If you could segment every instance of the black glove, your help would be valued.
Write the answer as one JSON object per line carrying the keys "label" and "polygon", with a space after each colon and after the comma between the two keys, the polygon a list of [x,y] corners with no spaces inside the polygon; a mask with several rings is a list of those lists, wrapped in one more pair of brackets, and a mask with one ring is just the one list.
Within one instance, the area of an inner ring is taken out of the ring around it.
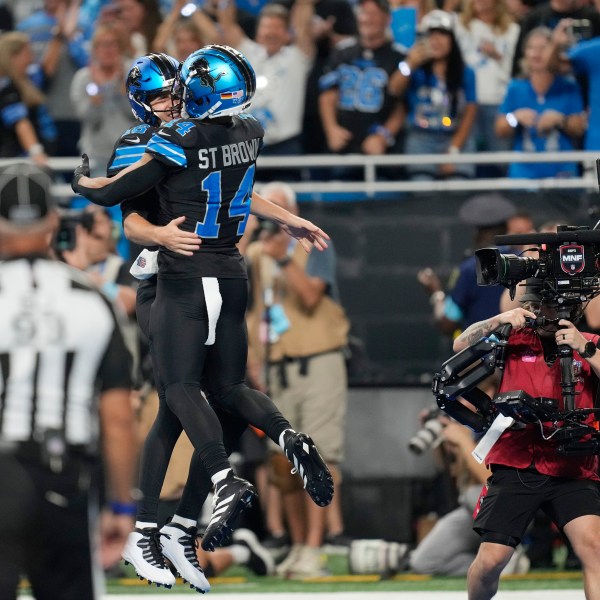
{"label": "black glove", "polygon": [[71,186],[74,192],[78,193],[78,182],[83,176],[90,177],[89,159],[87,154],[82,154],[81,158],[82,160],[80,165],[75,168],[71,184]]}

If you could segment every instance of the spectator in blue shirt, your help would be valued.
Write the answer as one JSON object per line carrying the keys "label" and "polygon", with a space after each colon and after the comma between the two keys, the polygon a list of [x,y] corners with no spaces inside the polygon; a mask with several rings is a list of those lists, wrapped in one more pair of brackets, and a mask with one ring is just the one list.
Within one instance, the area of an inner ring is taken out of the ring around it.
{"label": "spectator in blue shirt", "polygon": [[[511,80],[496,122],[496,134],[501,137],[514,136],[513,149],[517,151],[532,152],[552,152],[573,150],[577,141],[583,136],[586,124],[581,91],[578,83],[573,79],[554,74],[548,67],[548,56],[551,46],[551,31],[545,27],[532,30],[526,39],[523,66],[525,78]],[[555,162],[547,163],[512,163],[509,169],[509,176],[517,178],[571,177],[578,174],[577,163]]]}
{"label": "spectator in blue shirt", "polygon": [[587,81],[587,100],[586,105],[589,109],[589,124],[585,133],[583,146],[585,150],[600,150],[600,69],[598,69],[598,58],[600,51],[600,37],[574,44],[571,27],[573,19],[562,19],[553,32],[552,39],[553,43],[549,68],[554,68],[558,66],[559,58],[566,59],[576,75],[584,77]]}
{"label": "spectator in blue shirt", "polygon": [[[390,78],[390,90],[393,95],[404,96],[408,107],[409,126],[406,139],[405,152],[409,154],[427,154],[473,152],[475,147],[471,132],[477,112],[474,71],[465,64],[453,32],[454,24],[453,14],[434,9],[423,18],[420,29],[423,36],[411,49],[405,61],[400,62],[398,69]],[[441,165],[420,164],[407,167],[412,179],[430,180],[437,178],[472,177],[474,173],[474,164],[453,164],[449,163]]]}
{"label": "spectator in blue shirt", "polygon": [[79,138],[79,122],[73,118],[74,108],[66,92],[69,88],[75,72],[88,64],[89,57],[87,46],[92,32],[79,26],[79,4],[65,0],[45,0],[43,9],[36,12],[16,25],[18,30],[27,34],[31,41],[37,63],[41,66],[45,81],[44,92],[47,98],[48,109],[57,126],[59,143],[57,154],[63,156],[72,156],[78,153],[76,143]]}

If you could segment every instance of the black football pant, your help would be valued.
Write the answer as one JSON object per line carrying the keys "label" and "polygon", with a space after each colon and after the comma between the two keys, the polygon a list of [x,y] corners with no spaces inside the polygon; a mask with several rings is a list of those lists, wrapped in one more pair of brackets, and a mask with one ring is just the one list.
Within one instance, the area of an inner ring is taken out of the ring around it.
{"label": "black football pant", "polygon": [[[222,460],[224,456],[218,435],[222,431],[225,451],[228,455],[248,424],[261,428],[275,441],[289,424],[267,396],[247,387],[244,380],[247,355],[247,338],[245,322],[247,299],[247,282],[242,279],[211,279],[207,292],[202,278],[181,280],[160,280],[159,293],[152,307],[152,326],[149,314],[153,296],[153,282],[143,282],[138,293],[138,321],[143,332],[151,328],[153,357],[158,380],[157,385],[161,399],[158,416],[150,432],[144,447],[140,485],[145,499],[139,504],[138,520],[155,521],[158,498],[171,453],[183,426],[196,449],[190,469],[190,473],[177,514],[194,520],[211,487],[210,475],[227,466]],[[199,390],[205,391],[213,410],[203,401]],[[212,326],[214,344],[205,345]],[[221,306],[217,319],[214,311],[215,303]]]}
{"label": "black football pant", "polygon": [[90,513],[97,513],[95,496],[90,465],[75,460],[60,473],[54,473],[34,460],[17,458],[12,455],[0,453],[0,471],[2,478],[0,489],[0,599],[13,600],[17,597],[17,586],[21,575],[26,575],[31,585],[33,596],[38,600],[99,600],[97,573],[92,565],[92,555],[90,535]]}

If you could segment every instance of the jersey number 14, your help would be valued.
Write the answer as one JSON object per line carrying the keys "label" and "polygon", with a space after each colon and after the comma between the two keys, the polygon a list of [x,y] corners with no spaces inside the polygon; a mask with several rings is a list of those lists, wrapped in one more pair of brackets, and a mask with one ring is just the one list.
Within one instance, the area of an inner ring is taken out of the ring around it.
{"label": "jersey number 14", "polygon": [[[207,192],[207,206],[204,221],[196,223],[195,233],[202,238],[219,238],[220,222],[218,222],[219,214],[223,200],[221,186],[221,171],[214,171],[204,178],[201,185],[203,191]],[[247,170],[233,198],[229,204],[228,218],[241,217],[237,229],[237,235],[240,236],[244,233],[250,210],[252,188],[254,179],[255,164],[253,164]]]}

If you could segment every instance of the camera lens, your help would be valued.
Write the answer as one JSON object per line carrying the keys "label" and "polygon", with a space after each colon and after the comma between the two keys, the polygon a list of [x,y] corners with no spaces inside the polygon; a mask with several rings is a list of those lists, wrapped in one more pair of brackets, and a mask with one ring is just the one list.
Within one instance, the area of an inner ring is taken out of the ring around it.
{"label": "camera lens", "polygon": [[431,418],[425,422],[422,428],[409,440],[408,447],[413,453],[419,455],[438,443],[444,426],[437,418]]}

